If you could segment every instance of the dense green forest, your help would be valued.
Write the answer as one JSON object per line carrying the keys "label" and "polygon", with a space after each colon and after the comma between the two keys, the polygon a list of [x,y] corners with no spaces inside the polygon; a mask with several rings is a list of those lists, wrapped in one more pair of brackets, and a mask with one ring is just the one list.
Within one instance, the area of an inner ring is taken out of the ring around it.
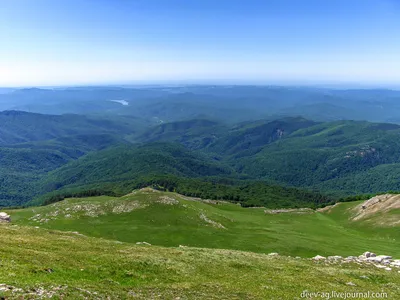
{"label": "dense green forest", "polygon": [[[12,91],[1,95],[0,102],[6,105],[8,100],[16,97],[27,105],[36,105],[31,101],[40,99],[49,110],[55,104],[75,106],[76,102],[68,102],[69,96],[97,105],[98,110],[89,114],[67,114],[51,115],[13,110],[0,112],[0,206],[25,205],[29,203],[41,203],[50,197],[71,193],[125,193],[144,184],[156,185],[192,196],[236,201],[244,206],[261,205],[273,207],[304,206],[313,207],[352,195],[376,193],[400,189],[400,124],[338,120],[325,122],[321,116],[310,119],[296,116],[286,117],[274,116],[276,109],[268,111],[274,106],[294,104],[302,99],[302,105],[314,105],[313,99],[325,93],[325,100],[336,100],[336,105],[347,103],[344,99],[352,99],[353,103],[393,101],[399,94],[388,91],[340,91],[309,89],[289,89],[274,87],[193,87],[182,89],[76,88],[54,91],[34,89]],[[137,96],[137,101],[124,107],[107,99],[118,99],[118,95]],[[283,96],[282,104],[265,100]],[[210,106],[221,109],[218,116],[215,109],[211,113]],[[96,101],[101,96],[107,103]],[[257,107],[259,113],[249,112]]]}
{"label": "dense green forest", "polygon": [[141,176],[134,180],[121,180],[113,182],[100,182],[92,184],[79,186],[80,185],[71,186],[42,195],[28,204],[43,204],[45,205],[73,197],[84,197],[104,195],[113,196],[121,196],[127,194],[136,189],[150,186],[156,189],[176,192],[186,196],[207,199],[230,201],[239,204],[244,207],[260,206],[264,206],[268,208],[294,208],[306,207],[315,208],[320,207],[334,203],[334,199],[317,192],[301,189],[268,184],[264,182],[250,181],[228,180],[222,177],[195,178],[191,178],[168,175],[155,175],[151,176]]}

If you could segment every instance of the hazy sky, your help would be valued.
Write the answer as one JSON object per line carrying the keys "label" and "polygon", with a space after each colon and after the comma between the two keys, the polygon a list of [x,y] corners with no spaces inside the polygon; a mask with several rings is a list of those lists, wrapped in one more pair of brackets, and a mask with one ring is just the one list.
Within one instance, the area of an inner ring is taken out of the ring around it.
{"label": "hazy sky", "polygon": [[178,0],[1,0],[0,17],[0,86],[45,85],[103,83],[124,83],[136,81],[214,80],[258,82],[277,82],[281,81],[320,82],[400,83],[400,0]]}

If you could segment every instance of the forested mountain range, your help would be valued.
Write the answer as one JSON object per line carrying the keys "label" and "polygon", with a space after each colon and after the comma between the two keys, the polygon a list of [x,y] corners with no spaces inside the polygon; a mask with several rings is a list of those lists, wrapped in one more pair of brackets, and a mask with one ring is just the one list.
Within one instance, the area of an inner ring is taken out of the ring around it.
{"label": "forested mountain range", "polygon": [[[34,112],[7,110],[0,112],[0,203],[4,206],[25,204],[33,200],[37,203],[64,193],[124,193],[137,186],[155,184],[203,197],[214,197],[232,200],[240,201],[242,205],[295,206],[299,203],[312,206],[328,203],[349,195],[400,190],[399,172],[400,166],[400,125],[396,124],[396,100],[400,92],[385,90],[338,90],[274,87],[226,86],[183,86],[179,87],[112,88],[108,87],[89,88],[4,90],[0,97],[2,107],[18,109],[29,106]],[[266,195],[276,195],[279,189],[297,197],[289,197],[274,203]],[[381,119],[393,119],[393,123],[371,122]],[[368,117],[373,111],[376,117]]]}

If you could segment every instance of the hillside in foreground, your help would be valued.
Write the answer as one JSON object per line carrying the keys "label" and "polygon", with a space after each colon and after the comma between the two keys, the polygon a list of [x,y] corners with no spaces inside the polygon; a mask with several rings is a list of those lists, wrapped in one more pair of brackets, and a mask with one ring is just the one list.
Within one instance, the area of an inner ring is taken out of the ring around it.
{"label": "hillside in foreground", "polygon": [[155,246],[137,245],[84,236],[79,234],[18,225],[0,224],[1,247],[0,296],[6,299],[199,299],[301,299],[301,292],[330,292],[363,293],[372,292],[387,293],[388,299],[399,299],[400,274],[396,269],[389,271],[368,264],[324,262],[306,259],[228,250],[181,247],[168,248]]}
{"label": "hillside in foreground", "polygon": [[111,197],[105,196],[86,198],[71,198],[46,206],[7,211],[15,224],[57,230],[76,232],[89,236],[130,243],[145,242],[154,245],[172,247],[184,246],[242,250],[261,253],[278,252],[284,255],[311,257],[315,255],[352,255],[362,253],[367,250],[394,256],[400,256],[400,231],[398,225],[400,209],[392,203],[399,203],[397,196],[387,202],[384,194],[380,203],[381,207],[371,214],[361,218],[359,212],[362,201],[343,203],[317,211],[309,209],[273,210],[262,208],[246,208],[223,201],[203,200],[187,197],[171,192],[164,192],[145,188],[121,197]]}

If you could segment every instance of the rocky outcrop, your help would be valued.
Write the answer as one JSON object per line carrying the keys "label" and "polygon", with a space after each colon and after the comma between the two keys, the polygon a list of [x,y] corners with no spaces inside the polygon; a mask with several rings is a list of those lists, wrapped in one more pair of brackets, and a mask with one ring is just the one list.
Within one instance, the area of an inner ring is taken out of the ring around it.
{"label": "rocky outcrop", "polygon": [[391,195],[393,194],[385,194],[383,195],[378,195],[367,200],[351,209],[352,215],[351,219],[354,221],[369,219],[376,216],[381,215],[385,217],[376,219],[374,223],[377,225],[385,225],[396,226],[400,225],[400,221],[397,214],[391,215],[387,213],[394,210],[400,209],[400,194]]}
{"label": "rocky outcrop", "polygon": [[140,245],[144,245],[151,246],[151,244],[147,242],[138,242],[135,244]]}
{"label": "rocky outcrop", "polygon": [[340,256],[331,256],[325,257],[318,255],[312,258],[312,260],[316,261],[321,261],[329,264],[342,263],[348,263],[367,264],[371,264],[378,268],[384,269],[388,271],[392,271],[392,268],[400,269],[400,259],[393,259],[392,256],[382,255],[377,255],[374,253],[368,251],[359,256],[349,256],[344,258]]}
{"label": "rocky outcrop", "polygon": [[0,212],[0,222],[11,222],[11,218],[9,214],[8,216],[8,214],[4,212]]}
{"label": "rocky outcrop", "polygon": [[326,257],[318,255],[317,254],[314,258],[313,256],[313,260],[319,261],[320,260],[325,260],[326,258]]}
{"label": "rocky outcrop", "polygon": [[301,214],[310,213],[314,213],[314,210],[310,208],[300,208],[296,209],[265,209],[264,212],[266,214],[272,214],[289,213],[296,213]]}

